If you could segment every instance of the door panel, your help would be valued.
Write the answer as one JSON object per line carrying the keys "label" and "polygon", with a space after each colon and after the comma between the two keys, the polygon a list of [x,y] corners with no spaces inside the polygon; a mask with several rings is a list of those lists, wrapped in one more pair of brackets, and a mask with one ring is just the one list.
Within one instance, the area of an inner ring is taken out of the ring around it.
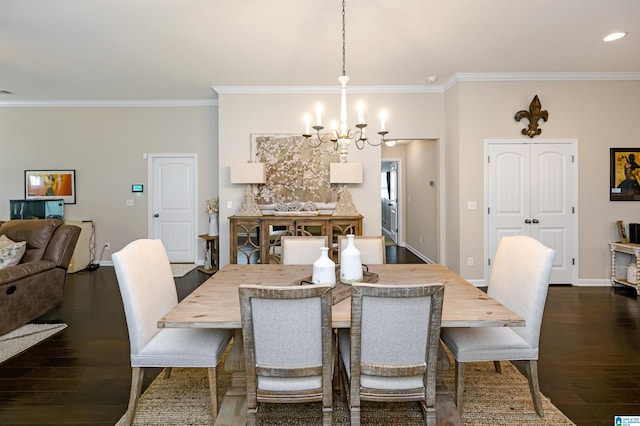
{"label": "door panel", "polygon": [[488,238],[490,258],[494,255],[501,237],[509,235],[529,235],[529,229],[525,222],[528,217],[530,209],[530,191],[529,178],[530,174],[529,147],[522,145],[509,146],[510,150],[505,150],[504,145],[489,145],[489,170],[488,189],[490,213],[488,217],[489,221],[489,229]]}
{"label": "door panel", "polygon": [[574,205],[571,188],[573,188],[572,157],[572,148],[570,144],[537,145],[531,144],[532,182],[536,182],[537,190],[532,202],[531,218],[533,222],[531,226],[531,236],[537,239],[556,251],[552,274],[554,283],[570,283],[572,278],[573,258],[572,251],[573,235],[572,226]]}
{"label": "door panel", "polygon": [[573,231],[574,183],[572,167],[578,167],[572,161],[573,145],[569,143],[497,143],[488,145],[489,162],[488,167],[488,200],[489,204],[488,227],[488,243],[489,257],[493,258],[501,237],[505,235],[530,235],[556,251],[551,279],[551,283],[571,283],[573,279]]}
{"label": "door panel", "polygon": [[195,229],[195,161],[194,156],[163,157],[151,157],[152,165],[151,176],[152,200],[150,200],[151,216],[150,238],[161,239],[171,262],[194,262],[197,236]]}

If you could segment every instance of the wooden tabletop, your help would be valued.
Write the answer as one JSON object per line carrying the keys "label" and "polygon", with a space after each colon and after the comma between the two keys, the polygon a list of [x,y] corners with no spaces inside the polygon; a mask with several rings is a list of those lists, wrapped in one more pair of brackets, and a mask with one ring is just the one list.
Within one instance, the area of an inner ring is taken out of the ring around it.
{"label": "wooden tabletop", "polygon": [[[242,284],[286,285],[312,275],[312,265],[282,265],[278,264],[250,265],[228,264],[195,290],[157,322],[159,328],[180,327],[205,328],[241,328],[239,301],[237,287]],[[437,264],[386,264],[384,265],[369,265],[369,270],[378,274],[380,283],[443,283],[445,287],[442,320],[442,327],[524,326],[525,322],[523,318],[510,310],[444,266]],[[348,328],[350,324],[350,297],[332,306],[333,328]]]}

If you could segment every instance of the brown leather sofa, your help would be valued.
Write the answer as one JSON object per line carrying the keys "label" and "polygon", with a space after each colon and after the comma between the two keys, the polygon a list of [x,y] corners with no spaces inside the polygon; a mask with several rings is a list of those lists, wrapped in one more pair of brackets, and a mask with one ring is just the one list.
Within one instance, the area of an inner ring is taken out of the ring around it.
{"label": "brown leather sofa", "polygon": [[37,318],[59,304],[62,299],[67,270],[80,233],[80,227],[66,224],[59,219],[30,219],[26,220],[12,220],[0,223],[0,236],[4,235],[15,242],[26,241],[26,251],[19,264],[0,270],[0,335],[9,332]]}

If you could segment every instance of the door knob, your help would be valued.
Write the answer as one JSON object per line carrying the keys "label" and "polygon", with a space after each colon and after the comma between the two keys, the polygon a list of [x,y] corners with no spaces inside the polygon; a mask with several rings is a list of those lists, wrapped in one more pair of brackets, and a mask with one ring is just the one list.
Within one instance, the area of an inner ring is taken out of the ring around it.
{"label": "door knob", "polygon": [[525,221],[523,221],[527,224],[530,224],[531,222],[531,220],[529,219],[525,219]]}
{"label": "door knob", "polygon": [[153,215],[153,217],[158,218],[159,217],[159,213],[158,215],[157,213]]}
{"label": "door knob", "polygon": [[531,221],[535,224],[539,223],[539,220],[538,219],[534,219]]}

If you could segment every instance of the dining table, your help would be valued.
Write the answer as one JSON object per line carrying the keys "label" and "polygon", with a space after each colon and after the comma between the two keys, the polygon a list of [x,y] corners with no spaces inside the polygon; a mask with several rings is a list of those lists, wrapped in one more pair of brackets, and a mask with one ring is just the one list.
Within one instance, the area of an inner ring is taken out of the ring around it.
{"label": "dining table", "polygon": [[[238,286],[245,284],[272,286],[295,285],[311,280],[313,265],[253,264],[228,264],[217,272],[158,320],[157,325],[161,328],[219,328],[235,330],[233,344],[225,359],[224,369],[232,373],[231,387],[223,399],[215,425],[229,425],[244,424],[246,395],[240,309]],[[377,284],[404,284],[441,283],[445,287],[441,323],[441,327],[491,327],[524,326],[526,320],[442,264],[378,264],[368,266],[368,277],[374,276]],[[332,305],[332,328],[350,328],[351,310],[350,297],[344,297]],[[463,424],[452,400],[448,394],[441,403],[444,407],[441,411],[447,412],[447,424]]]}
{"label": "dining table", "polygon": [[[254,264],[228,264],[217,272],[158,320],[158,328],[178,327],[241,329],[241,320],[238,287],[243,284],[276,285],[295,285],[306,279],[311,280],[312,265]],[[441,327],[480,327],[525,326],[524,319],[442,264],[381,264],[368,266],[369,272],[377,274],[377,284],[402,284],[441,283],[445,286]],[[350,328],[350,298],[348,297],[332,306],[332,328]]]}

